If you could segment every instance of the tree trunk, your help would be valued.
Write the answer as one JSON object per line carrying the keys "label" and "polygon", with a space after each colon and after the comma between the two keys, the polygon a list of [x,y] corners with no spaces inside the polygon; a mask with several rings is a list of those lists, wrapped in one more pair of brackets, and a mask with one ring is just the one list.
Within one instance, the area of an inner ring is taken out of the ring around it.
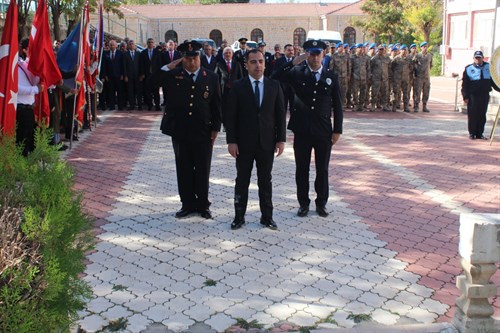
{"label": "tree trunk", "polygon": [[60,7],[58,3],[50,3],[49,5],[51,10],[52,16],[53,30],[54,36],[54,40],[60,41],[61,39],[60,18],[61,16]]}

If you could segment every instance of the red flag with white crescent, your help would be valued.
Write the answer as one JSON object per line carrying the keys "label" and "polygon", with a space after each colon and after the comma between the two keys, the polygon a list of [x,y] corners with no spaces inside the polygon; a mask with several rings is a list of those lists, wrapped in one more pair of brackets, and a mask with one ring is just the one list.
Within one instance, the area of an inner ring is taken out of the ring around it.
{"label": "red flag with white crescent", "polygon": [[15,129],[17,102],[18,84],[18,7],[15,0],[11,0],[7,11],[2,38],[0,45],[0,73],[3,73],[0,76],[0,131],[7,135],[14,135]]}

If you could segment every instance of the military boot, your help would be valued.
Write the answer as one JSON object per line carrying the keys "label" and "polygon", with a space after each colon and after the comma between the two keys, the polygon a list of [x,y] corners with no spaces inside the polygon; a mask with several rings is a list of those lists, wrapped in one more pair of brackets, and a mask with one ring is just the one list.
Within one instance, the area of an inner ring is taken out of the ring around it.
{"label": "military boot", "polygon": [[404,105],[404,112],[409,113],[410,111],[409,106],[406,102]]}
{"label": "military boot", "polygon": [[423,105],[423,112],[426,112],[427,113],[431,111],[427,108],[427,104],[425,102]]}
{"label": "military boot", "polygon": [[414,106],[414,112],[418,112],[419,107],[419,103],[415,103]]}

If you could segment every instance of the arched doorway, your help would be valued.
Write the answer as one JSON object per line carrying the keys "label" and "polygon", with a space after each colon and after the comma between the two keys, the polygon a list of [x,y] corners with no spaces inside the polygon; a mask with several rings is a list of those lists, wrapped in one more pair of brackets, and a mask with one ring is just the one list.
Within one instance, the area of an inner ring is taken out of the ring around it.
{"label": "arched doorway", "polygon": [[215,43],[217,47],[221,47],[220,46],[222,43],[222,32],[219,30],[215,29],[210,32],[209,37],[210,39],[214,40]]}
{"label": "arched doorway", "polygon": [[256,28],[251,31],[251,40],[257,42],[257,43],[264,40],[263,33],[264,32],[260,29]]}
{"label": "arched doorway", "polygon": [[346,27],[344,30],[343,42],[348,44],[351,45],[356,43],[356,32],[354,28],[350,27]]}
{"label": "arched doorway", "polygon": [[172,30],[168,30],[165,34],[165,41],[172,40],[177,43],[179,42],[178,40],[178,36],[176,31]]}
{"label": "arched doorway", "polygon": [[302,28],[296,28],[293,33],[293,45],[297,45],[301,47],[303,47],[302,46],[306,40],[306,31]]}

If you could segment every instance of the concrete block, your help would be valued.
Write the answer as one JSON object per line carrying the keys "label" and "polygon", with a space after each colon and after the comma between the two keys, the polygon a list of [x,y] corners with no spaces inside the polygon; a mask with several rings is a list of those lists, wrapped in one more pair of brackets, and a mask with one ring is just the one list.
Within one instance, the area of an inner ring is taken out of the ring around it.
{"label": "concrete block", "polygon": [[460,235],[459,250],[460,256],[472,264],[491,263],[500,262],[500,214],[487,214],[467,213],[460,215]]}

